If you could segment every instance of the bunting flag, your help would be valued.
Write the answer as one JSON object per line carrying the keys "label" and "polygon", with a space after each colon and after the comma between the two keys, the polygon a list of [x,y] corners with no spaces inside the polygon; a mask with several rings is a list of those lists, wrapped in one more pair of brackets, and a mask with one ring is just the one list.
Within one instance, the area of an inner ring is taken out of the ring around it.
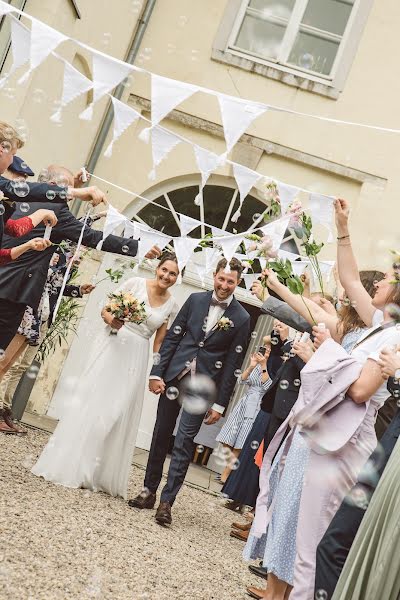
{"label": "bunting flag", "polygon": [[311,264],[309,260],[302,260],[300,261],[294,261],[292,264],[292,269],[294,274],[298,276],[302,275],[307,267]]}
{"label": "bunting flag", "polygon": [[93,115],[93,108],[97,101],[101,99],[106,94],[110,92],[130,74],[134,67],[123,62],[99,53],[93,53],[92,61],[93,69],[93,101],[78,117],[84,120],[90,120]]}
{"label": "bunting flag", "polygon": [[333,206],[334,198],[328,196],[317,194],[309,194],[310,202],[309,206],[313,222],[323,225],[328,231],[328,238],[327,242],[330,243],[333,241],[333,230],[334,212]]}
{"label": "bunting flag", "polygon": [[319,264],[322,275],[328,284],[329,283],[335,263],[335,261],[319,261]]}
{"label": "bunting flag", "polygon": [[113,96],[111,96],[114,114],[114,120],[113,137],[104,154],[105,157],[111,157],[114,144],[117,140],[126,130],[131,125],[141,117],[140,113],[134,109],[119,100]]}
{"label": "bunting flag", "polygon": [[277,181],[276,183],[277,185],[279,197],[281,208],[281,212],[282,216],[286,213],[289,207],[292,203],[298,194],[300,190],[299,188]]}
{"label": "bunting flag", "polygon": [[29,70],[20,79],[18,83],[22,83],[26,81],[32,72],[63,42],[68,40],[69,38],[58,31],[41,22],[31,17],[30,48],[30,63]]}
{"label": "bunting flag", "polygon": [[201,184],[198,196],[196,196],[195,204],[200,205],[202,197],[202,191],[206,184],[212,172],[216,170],[221,164],[221,157],[201,147],[194,145],[194,150],[197,166],[201,174]]}
{"label": "bunting flag", "polygon": [[238,210],[234,214],[231,219],[232,222],[237,222],[241,215],[241,209],[244,201],[246,197],[249,193],[253,187],[263,176],[256,172],[240,164],[234,163],[233,166],[233,172],[238,186],[240,197],[240,201]]}
{"label": "bunting flag", "polygon": [[285,236],[286,231],[290,221],[290,217],[284,217],[270,223],[259,229],[266,235],[270,237],[273,243],[272,249],[275,251],[279,250],[283,240]]}
{"label": "bunting flag", "polygon": [[259,276],[259,274],[253,274],[255,273],[251,274],[243,274],[242,277],[245,283],[246,288],[249,292],[254,282],[258,280]]}
{"label": "bunting flag", "polygon": [[227,261],[228,265],[227,264],[226,272],[230,272],[229,264],[233,256],[237,250],[244,238],[243,234],[236,234],[232,235],[230,234],[219,238],[215,241],[222,247],[222,251],[224,256]]}
{"label": "bunting flag", "polygon": [[143,229],[143,225],[139,226],[139,223],[138,223],[134,221],[126,220],[124,231],[124,237],[129,238],[131,238],[135,240],[139,240],[141,231],[141,226]]}
{"label": "bunting flag", "polygon": [[233,147],[255,119],[262,115],[268,110],[267,106],[257,104],[244,100],[222,94],[217,94],[218,98],[222,119],[227,149],[228,154]]}
{"label": "bunting flag", "polygon": [[62,110],[71,102],[80,95],[89,91],[93,87],[93,82],[86,77],[70,64],[66,61],[64,61],[64,72],[63,89],[60,108],[50,117],[50,120],[57,123],[61,122],[61,118]]}
{"label": "bunting flag", "polygon": [[14,11],[15,9],[16,8],[2,0],[0,2],[0,16],[6,15]]}
{"label": "bunting flag", "polygon": [[96,248],[97,250],[101,250],[103,242],[105,238],[116,230],[118,226],[126,222],[127,218],[111,205],[109,205],[107,209],[107,213],[104,225],[103,232],[102,241],[101,239]]}
{"label": "bunting flag", "polygon": [[159,124],[168,114],[174,110],[176,106],[180,104],[200,89],[196,86],[179,81],[159,76],[151,73],[151,114],[153,127]]}
{"label": "bunting flag", "polygon": [[283,250],[279,250],[278,253],[278,257],[284,260],[288,259],[290,262],[294,262],[295,261],[302,258],[301,255]]}
{"label": "bunting flag", "polygon": [[[12,15],[10,15],[11,23],[11,49],[13,58],[13,62],[9,72],[0,79],[0,87],[2,87],[9,77],[20,67],[26,64],[30,58],[30,30],[25,27],[21,22]],[[0,16],[2,8],[0,5]]]}
{"label": "bunting flag", "polygon": [[140,232],[140,239],[139,239],[137,256],[139,261],[143,260],[145,256],[154,245],[158,246],[161,251],[171,240],[173,236],[168,236],[152,229],[146,230],[142,228],[141,224],[139,224]]}
{"label": "bunting flag", "polygon": [[202,252],[205,253],[206,260],[205,261],[207,271],[206,272],[208,273],[212,271],[216,266],[216,265],[221,257],[221,253],[220,253],[219,249],[215,248],[205,247]]}
{"label": "bunting flag", "polygon": [[156,175],[155,170],[171,151],[180,143],[181,139],[172,133],[160,127],[157,126],[152,129],[152,146],[153,168],[149,175],[149,179],[154,180]]}
{"label": "bunting flag", "polygon": [[[229,235],[229,232],[213,226],[211,226],[211,231],[213,240],[214,242],[214,238],[218,238],[222,236],[226,236]],[[215,242],[213,243],[218,245],[219,243],[219,241]]]}
{"label": "bunting flag", "polygon": [[177,237],[173,239],[174,250],[177,258],[179,270],[182,274],[182,271],[187,264],[193,253],[195,248],[199,245],[200,240],[195,238],[185,237]]}
{"label": "bunting flag", "polygon": [[196,228],[202,224],[201,221],[180,213],[177,214],[179,215],[180,227],[181,235],[184,236],[188,235],[192,230]]}

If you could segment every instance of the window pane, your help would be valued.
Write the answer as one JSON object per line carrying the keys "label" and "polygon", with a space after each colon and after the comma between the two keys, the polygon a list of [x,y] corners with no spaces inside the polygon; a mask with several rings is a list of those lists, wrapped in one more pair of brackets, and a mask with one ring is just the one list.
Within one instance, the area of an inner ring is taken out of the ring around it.
{"label": "window pane", "polygon": [[247,15],[244,19],[235,43],[236,46],[253,54],[257,54],[263,57],[268,58],[277,59],[279,54],[281,43],[285,33],[286,27],[281,25],[262,20],[253,16]]}
{"label": "window pane", "polygon": [[354,0],[309,0],[302,22],[315,28],[339,35],[343,35],[353,7]]}
{"label": "window pane", "polygon": [[289,58],[288,62],[303,69],[327,75],[331,73],[332,67],[339,47],[339,43],[322,39],[304,32],[299,32]]}
{"label": "window pane", "polygon": [[287,20],[290,18],[296,0],[281,0],[277,2],[276,0],[250,0],[249,7],[262,12],[262,16],[268,18],[269,16],[273,16],[283,18]]}

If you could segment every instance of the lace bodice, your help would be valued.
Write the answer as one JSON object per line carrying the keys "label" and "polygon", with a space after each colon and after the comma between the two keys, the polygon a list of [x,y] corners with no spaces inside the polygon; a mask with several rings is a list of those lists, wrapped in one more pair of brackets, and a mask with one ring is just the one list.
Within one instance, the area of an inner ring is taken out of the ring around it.
{"label": "lace bodice", "polygon": [[167,322],[169,327],[172,323],[179,310],[179,306],[172,295],[162,306],[154,307],[150,306],[145,278],[134,277],[127,280],[115,290],[115,292],[126,291],[130,292],[141,302],[145,302],[147,318],[143,323],[139,325],[131,323],[126,323],[125,326],[132,331],[143,337],[148,339],[160,328],[163,323]]}

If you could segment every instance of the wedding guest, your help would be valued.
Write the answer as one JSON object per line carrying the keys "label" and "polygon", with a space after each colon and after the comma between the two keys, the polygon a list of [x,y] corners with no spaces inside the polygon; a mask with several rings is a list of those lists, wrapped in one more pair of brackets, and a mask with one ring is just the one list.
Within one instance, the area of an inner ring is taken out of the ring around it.
{"label": "wedding guest", "polygon": [[[329,579],[320,592],[328,599],[337,600],[356,600],[397,599],[400,595],[399,559],[400,547],[400,537],[398,533],[398,519],[400,508],[400,475],[399,471],[400,457],[400,444],[398,440],[400,432],[400,412],[390,426],[393,430],[390,450],[384,460],[384,471],[367,510],[362,510],[362,517],[356,521],[356,526],[351,528],[355,538],[350,550],[345,553],[346,560],[334,593],[331,595],[330,585],[335,580]],[[400,394],[400,387],[396,372],[400,370],[400,356],[392,353],[390,359],[387,351],[379,360],[383,378],[390,374],[396,377],[396,384],[393,379],[388,383],[394,393]],[[335,563],[338,558],[334,555]]]}
{"label": "wedding guest", "polygon": [[[2,375],[0,379],[0,432],[10,434],[26,434],[25,430],[21,429],[15,422],[12,410],[12,401],[20,380],[29,368],[36,355],[47,329],[47,325],[50,315],[50,291],[56,289],[60,290],[62,281],[56,283],[54,271],[49,267],[46,284],[37,311],[28,306],[23,316],[22,320],[12,344],[19,347],[18,353],[14,349],[12,358],[6,371],[2,366]],[[73,297],[80,298],[85,294],[89,294],[95,288],[90,283],[81,285],[70,285],[65,287],[63,295]],[[55,253],[51,260],[51,267],[57,260],[59,255]],[[7,361],[7,349],[4,360]]]}
{"label": "wedding guest", "polygon": [[[344,496],[354,483],[363,464],[376,444],[374,425],[376,413],[388,396],[385,383],[376,367],[377,351],[387,344],[399,344],[400,333],[394,326],[394,322],[386,310],[384,326],[376,326],[365,332],[351,350],[353,362],[362,366],[361,372],[347,390],[348,397],[357,404],[369,403],[362,412],[363,418],[356,432],[336,454],[318,454],[307,443],[306,454],[306,466],[296,518],[292,524],[291,534],[288,525],[293,516],[293,510],[283,511],[280,518],[281,527],[274,526],[273,531],[280,529],[289,533],[286,542],[296,533],[296,547],[289,562],[286,557],[271,570],[268,580],[268,590],[254,590],[255,597],[280,599],[291,593],[291,600],[313,598],[316,548]],[[340,251],[342,245],[349,246],[348,235],[342,237],[338,225],[338,263],[339,275],[350,298],[348,287],[343,281],[342,274],[347,268],[353,276],[346,280],[351,282],[355,273],[357,284],[351,285],[351,295],[357,297],[356,310],[361,318],[376,323],[381,321],[385,305],[393,301],[397,307],[400,303],[399,284],[392,284],[394,273],[387,273],[384,279],[376,284],[376,294],[372,300],[361,284],[353,253],[346,248],[345,252]],[[262,540],[265,523],[261,523],[265,517],[269,500],[268,467],[271,457],[266,453],[263,468],[264,480],[257,504],[256,515],[253,527],[255,535],[250,540],[245,554],[248,558],[261,542],[267,553],[265,562],[269,569],[274,555],[268,556],[268,541]],[[313,360],[313,366],[324,360],[327,373],[334,372],[336,362],[344,351],[332,341],[324,342],[330,335],[329,330],[320,330],[314,327],[317,348],[322,343],[323,352],[314,354],[319,358]],[[343,375],[343,365],[329,387],[321,388],[328,397],[340,386]],[[293,452],[293,444],[299,436],[297,432],[288,451],[278,489],[288,470]],[[283,505],[287,509],[282,498],[275,499],[272,515]],[[337,219],[343,209],[343,204],[339,200],[336,204]],[[314,375],[315,381],[308,383],[308,395],[319,380]],[[270,552],[276,553],[277,541],[275,536]],[[297,410],[301,409],[301,403],[296,403]],[[273,288],[277,282],[270,274],[273,280]],[[324,400],[323,393],[318,401]],[[337,327],[332,330],[337,335]],[[311,506],[314,511],[311,518]],[[294,586],[291,592],[291,582]]]}
{"label": "wedding guest", "polygon": [[225,483],[232,469],[231,465],[233,460],[238,458],[248,434],[260,409],[260,399],[271,384],[271,380],[267,370],[267,362],[271,349],[271,342],[269,336],[265,336],[263,340],[263,347],[251,355],[250,362],[243,372],[240,378],[240,384],[248,387],[241,399],[228,417],[216,439],[216,441],[222,444],[229,453],[227,464],[220,478],[221,482]]}
{"label": "wedding guest", "polygon": [[[176,283],[179,273],[176,255],[168,252],[161,257],[153,279],[134,277],[129,279],[117,288],[101,313],[105,326],[99,328],[90,353],[82,367],[82,373],[74,391],[75,402],[66,397],[68,405],[56,429],[31,472],[54,483],[74,488],[87,488],[93,491],[102,491],[113,496],[127,497],[128,482],[144,396],[151,339],[155,333],[153,352],[157,356],[168,329],[180,309],[169,289]],[[118,307],[118,294],[124,295],[124,311],[128,304],[137,306],[131,321],[123,321],[113,313]]]}
{"label": "wedding guest", "polygon": [[[17,261],[11,262],[0,268],[0,348],[5,350],[17,331],[27,305],[36,309],[40,301],[46,279],[49,262],[53,253],[52,248],[48,248],[39,256],[27,253]],[[73,215],[69,210],[65,201],[54,202],[50,204],[44,202],[42,207],[46,209],[53,208],[58,220],[56,226],[51,230],[50,241],[58,245],[65,239],[77,242],[80,237],[83,225]],[[138,241],[113,235],[109,235],[103,242],[102,250],[129,256],[136,256]],[[71,188],[74,181],[74,176],[67,168],[51,166],[48,170],[50,184],[35,184],[43,185],[48,189],[57,191],[56,181],[62,176]],[[84,245],[95,248],[102,239],[102,232],[85,226],[82,241]],[[27,216],[33,212],[32,207],[24,206],[25,212],[20,208],[23,204],[19,203],[16,212],[17,216]],[[6,234],[3,241],[3,247],[11,248],[15,247],[15,239]],[[160,254],[160,250],[154,246],[147,254],[147,258],[154,258]],[[33,236],[32,231],[23,237],[28,242]],[[43,226],[37,228],[37,232],[43,236],[45,230]]]}

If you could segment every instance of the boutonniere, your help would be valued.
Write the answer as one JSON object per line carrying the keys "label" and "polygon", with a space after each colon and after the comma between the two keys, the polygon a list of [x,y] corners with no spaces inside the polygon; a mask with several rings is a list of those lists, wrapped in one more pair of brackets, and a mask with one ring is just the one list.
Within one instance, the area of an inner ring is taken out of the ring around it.
{"label": "boutonniere", "polygon": [[226,331],[234,327],[234,323],[228,318],[227,317],[223,317],[217,322],[216,327],[216,328],[222,331]]}

